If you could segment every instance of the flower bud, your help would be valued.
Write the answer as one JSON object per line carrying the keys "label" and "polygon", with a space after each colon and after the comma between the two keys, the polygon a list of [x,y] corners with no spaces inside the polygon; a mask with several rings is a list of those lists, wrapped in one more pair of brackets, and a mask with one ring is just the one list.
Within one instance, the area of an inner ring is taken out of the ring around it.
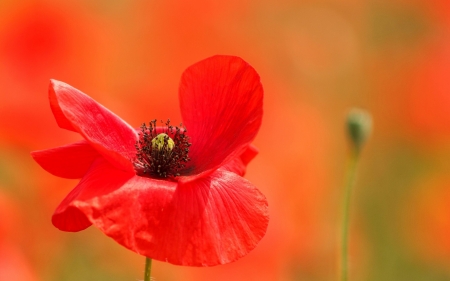
{"label": "flower bud", "polygon": [[354,108],[350,110],[347,116],[347,131],[350,139],[355,148],[358,152],[364,143],[370,135],[372,130],[372,118],[370,114],[366,111],[358,108]]}

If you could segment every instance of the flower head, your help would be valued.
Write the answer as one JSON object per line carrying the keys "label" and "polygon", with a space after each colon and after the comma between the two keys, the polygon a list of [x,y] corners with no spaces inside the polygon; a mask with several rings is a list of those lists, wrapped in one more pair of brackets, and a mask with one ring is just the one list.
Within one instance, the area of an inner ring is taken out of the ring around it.
{"label": "flower head", "polygon": [[110,111],[80,91],[62,82],[52,80],[49,89],[50,104],[58,126],[79,133],[85,140],[52,149],[32,152],[33,158],[47,171],[57,176],[68,178],[81,178],[79,183],[58,206],[52,218],[52,223],[62,231],[79,231],[93,225],[125,247],[147,257],[180,265],[207,266],[229,263],[245,255],[252,250],[265,234],[268,223],[267,200],[261,192],[243,177],[246,166],[258,152],[251,144],[261,124],[263,91],[258,75],[252,67],[240,58],[229,56],[215,56],[194,64],[183,73],[179,90],[180,105],[184,126],[174,127],[168,122],[158,127],[156,119],[136,130]]}
{"label": "flower head", "polygon": [[366,111],[358,108],[354,108],[350,110],[347,116],[347,123],[346,121],[348,135],[352,144],[358,152],[371,134],[372,126],[372,118],[370,114]]}

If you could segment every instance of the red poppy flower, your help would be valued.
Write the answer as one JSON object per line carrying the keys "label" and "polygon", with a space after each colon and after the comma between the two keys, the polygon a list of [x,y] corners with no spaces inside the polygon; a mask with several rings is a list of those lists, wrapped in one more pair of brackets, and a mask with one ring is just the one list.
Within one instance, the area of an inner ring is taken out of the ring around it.
{"label": "red poppy flower", "polygon": [[62,231],[80,231],[93,224],[120,244],[137,253],[154,259],[180,265],[209,266],[228,263],[236,260],[251,251],[265,234],[268,223],[268,206],[265,196],[243,177],[246,165],[258,153],[251,144],[261,124],[263,92],[259,77],[253,68],[240,58],[229,56],[215,56],[194,64],[183,73],[179,90],[181,112],[186,129],[167,126],[156,127],[155,121],[137,131],[110,111],[80,91],[62,82],[52,80],[49,87],[49,96],[51,108],[59,127],[80,133],[85,140],[52,149],[32,152],[33,158],[47,171],[57,176],[68,178],[82,178],[79,183],[58,206],[52,218],[53,224]]}

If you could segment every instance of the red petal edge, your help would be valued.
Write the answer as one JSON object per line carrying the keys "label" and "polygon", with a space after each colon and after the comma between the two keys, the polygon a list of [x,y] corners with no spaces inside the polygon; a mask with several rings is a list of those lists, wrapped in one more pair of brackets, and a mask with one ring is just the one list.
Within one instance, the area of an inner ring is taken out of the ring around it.
{"label": "red petal edge", "polygon": [[258,154],[258,150],[255,146],[251,145],[249,145],[245,150],[239,157],[232,159],[223,166],[220,167],[220,169],[228,171],[233,172],[241,176],[244,176],[246,172],[246,168],[249,162]]}
{"label": "red petal edge", "polygon": [[201,266],[211,266],[232,262],[248,254],[264,236],[268,225],[268,206],[266,198],[248,181],[231,172],[218,170],[206,178],[178,186],[175,182],[157,180],[131,175],[115,169],[105,161],[94,162],[92,169],[76,189],[80,190],[71,202],[64,207],[66,212],[72,208],[80,211],[97,227],[107,235],[131,250],[144,256],[178,265]]}
{"label": "red petal edge", "polygon": [[[227,56],[215,56],[199,62],[186,69],[182,76],[179,90],[180,106],[184,123],[187,128],[192,144],[189,155],[191,159],[190,166],[190,175],[194,175],[218,168],[221,164],[239,156],[255,137],[259,129],[262,118],[263,91],[259,76],[253,68],[239,57]],[[184,182],[189,181],[189,177],[182,177]]]}
{"label": "red petal edge", "polygon": [[69,85],[65,83],[52,79],[49,88],[49,98],[52,110],[59,126],[71,130],[78,132],[101,154],[109,161],[118,168],[129,171],[134,170],[130,159],[135,158],[135,143],[137,139],[137,132],[119,117],[85,94]]}
{"label": "red petal edge", "polygon": [[77,179],[81,178],[85,175],[95,158],[99,156],[98,152],[86,141],[82,141],[59,147],[43,150],[31,152],[31,155],[36,162],[46,171],[56,176],[71,179]]}

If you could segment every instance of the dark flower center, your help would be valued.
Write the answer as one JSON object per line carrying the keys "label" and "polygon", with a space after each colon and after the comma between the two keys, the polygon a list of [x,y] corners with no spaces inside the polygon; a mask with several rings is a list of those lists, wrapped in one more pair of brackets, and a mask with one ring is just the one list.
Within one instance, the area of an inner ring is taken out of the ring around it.
{"label": "dark flower center", "polygon": [[167,121],[162,128],[159,128],[157,133],[156,119],[149,122],[148,128],[145,123],[141,125],[141,130],[139,134],[139,138],[135,145],[137,151],[134,165],[137,175],[141,176],[161,178],[175,177],[180,175],[179,172],[185,168],[185,164],[190,160],[188,154],[191,143],[189,143],[189,138],[186,134],[187,132],[186,128],[182,128],[170,125],[170,120]]}

